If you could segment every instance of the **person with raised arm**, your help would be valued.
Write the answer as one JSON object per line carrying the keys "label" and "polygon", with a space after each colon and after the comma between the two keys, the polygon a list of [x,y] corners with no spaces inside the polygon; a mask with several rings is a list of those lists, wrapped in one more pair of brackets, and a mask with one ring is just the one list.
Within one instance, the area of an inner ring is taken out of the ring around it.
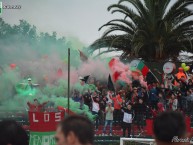
{"label": "person with raised arm", "polygon": [[123,121],[123,125],[122,123],[123,131],[123,137],[125,137],[126,130],[128,130],[128,136],[130,139],[131,135],[130,137],[131,133],[132,124],[135,114],[133,109],[132,111],[132,106],[133,105],[129,104],[128,103],[127,108],[122,107],[122,109],[121,107],[123,114],[124,112]]}
{"label": "person with raised arm", "polygon": [[29,111],[34,112],[39,112],[43,111],[43,107],[50,101],[45,102],[41,104],[39,102],[37,99],[34,99],[34,103],[33,104],[29,102],[27,102],[28,108],[29,106]]}

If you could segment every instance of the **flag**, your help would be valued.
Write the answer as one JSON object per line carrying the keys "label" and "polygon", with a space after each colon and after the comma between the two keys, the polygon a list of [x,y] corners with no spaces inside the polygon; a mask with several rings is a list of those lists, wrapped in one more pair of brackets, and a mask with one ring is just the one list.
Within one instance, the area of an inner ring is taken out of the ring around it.
{"label": "flag", "polygon": [[84,77],[80,77],[80,80],[84,81],[86,84],[90,75],[88,75]]}
{"label": "flag", "polygon": [[80,58],[82,62],[83,60],[83,62],[88,60],[88,58],[83,52],[78,49],[78,50],[80,54]]}
{"label": "flag", "polygon": [[131,60],[130,67],[131,68],[133,68],[137,69],[141,71],[143,76],[146,76],[149,71],[149,69],[142,61],[138,60],[133,60],[132,62]]}
{"label": "flag", "polygon": [[152,72],[148,72],[146,76],[147,85],[148,84],[150,84],[158,82],[156,78],[153,74]]}
{"label": "flag", "polygon": [[113,73],[113,81],[116,82],[117,82],[117,81],[119,78],[121,74],[121,73],[117,71]]}
{"label": "flag", "polygon": [[143,76],[146,77],[147,84],[156,83],[154,82],[159,82],[159,80],[157,78],[152,72],[143,62],[144,61],[138,60],[135,60],[131,61],[130,65],[130,69],[135,68],[141,71]]}
{"label": "flag", "polygon": [[108,86],[108,90],[116,92],[115,91],[115,90],[111,77],[109,73],[107,88]]}

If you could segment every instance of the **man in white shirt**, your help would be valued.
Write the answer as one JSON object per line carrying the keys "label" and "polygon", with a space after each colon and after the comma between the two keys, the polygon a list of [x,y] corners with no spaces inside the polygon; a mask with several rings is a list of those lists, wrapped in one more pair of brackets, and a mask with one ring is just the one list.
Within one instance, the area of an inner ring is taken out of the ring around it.
{"label": "man in white shirt", "polygon": [[98,126],[99,120],[98,114],[100,109],[99,106],[99,99],[96,93],[94,91],[91,97],[92,101],[92,113],[93,115],[97,115],[95,122],[95,126],[96,130],[98,130]]}

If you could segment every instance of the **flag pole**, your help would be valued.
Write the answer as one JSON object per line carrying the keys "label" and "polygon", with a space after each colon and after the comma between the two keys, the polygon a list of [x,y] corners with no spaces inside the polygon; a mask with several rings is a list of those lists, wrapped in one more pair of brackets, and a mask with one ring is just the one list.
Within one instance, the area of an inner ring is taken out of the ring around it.
{"label": "flag pole", "polygon": [[68,48],[68,114],[69,116],[70,102],[70,48]]}
{"label": "flag pole", "polygon": [[[150,71],[158,83],[160,83],[160,81],[158,79],[151,70],[152,69],[149,69],[149,73]],[[145,65],[146,65],[141,59],[140,62],[142,61],[144,64]]]}

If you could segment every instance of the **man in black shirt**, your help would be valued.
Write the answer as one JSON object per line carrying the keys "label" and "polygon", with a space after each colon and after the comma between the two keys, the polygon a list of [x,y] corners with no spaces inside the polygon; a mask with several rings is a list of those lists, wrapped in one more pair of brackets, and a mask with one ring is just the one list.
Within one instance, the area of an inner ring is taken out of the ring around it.
{"label": "man in black shirt", "polygon": [[[126,108],[124,107],[121,108],[122,112],[124,113],[123,117],[123,121],[122,125],[123,129],[123,137],[125,137],[126,129],[128,129],[128,137],[130,138],[131,131],[132,125],[133,120],[135,115],[133,108],[132,110],[132,105],[130,104],[128,104]],[[134,133],[133,134],[134,136]]]}
{"label": "man in black shirt", "polygon": [[99,120],[101,124],[104,124],[105,118],[105,113],[106,103],[108,100],[105,94],[99,101],[99,109],[100,107],[99,114]]}
{"label": "man in black shirt", "polygon": [[91,108],[91,100],[92,102],[91,98],[91,94],[88,92],[83,95],[84,100],[84,104],[88,106],[90,110]]}
{"label": "man in black shirt", "polygon": [[141,98],[140,97],[138,103],[135,104],[134,107],[135,112],[136,116],[136,121],[139,131],[140,134],[139,135],[143,133],[143,127],[145,124],[145,118],[147,106],[143,103],[143,99]]}

